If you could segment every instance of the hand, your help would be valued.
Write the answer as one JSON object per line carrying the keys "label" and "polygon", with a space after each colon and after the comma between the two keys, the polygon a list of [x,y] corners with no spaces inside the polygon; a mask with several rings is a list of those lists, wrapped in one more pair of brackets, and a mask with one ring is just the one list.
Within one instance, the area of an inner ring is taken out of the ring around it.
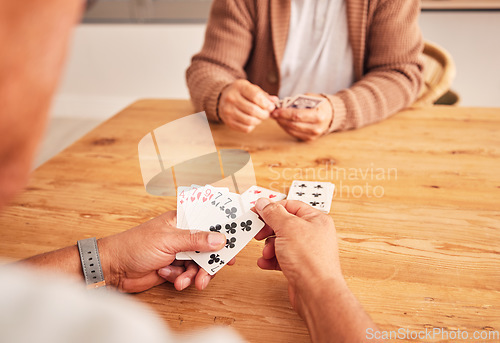
{"label": "hand", "polygon": [[[194,261],[178,261],[174,259],[177,252],[192,251],[218,251],[227,243],[224,234],[211,232],[197,232],[193,233],[188,230],[182,230],[175,227],[176,211],[170,211],[134,228],[116,235],[103,238],[98,241],[99,249],[103,266],[103,272],[107,282],[124,292],[140,292],[167,281],[172,282],[177,290],[181,290],[189,286],[194,280],[197,289],[204,289],[212,278],[205,270],[199,268]],[[232,260],[229,264],[235,264]]]}
{"label": "hand", "polygon": [[221,94],[218,107],[218,112],[221,119],[225,124],[231,128],[242,132],[249,133],[264,120],[269,118],[270,114],[275,108],[275,104],[271,101],[271,97],[259,87],[246,80],[241,79],[234,82],[225,88]]}
{"label": "hand", "polygon": [[266,224],[255,238],[259,240],[267,238],[262,256],[258,261],[258,266],[263,269],[272,270],[282,270],[289,283],[289,296],[293,307],[302,315],[306,296],[313,289],[329,280],[335,279],[343,283],[343,278],[341,273],[335,227],[332,218],[301,202],[288,200],[273,203],[263,197],[256,202],[255,209]]}
{"label": "hand", "polygon": [[[307,141],[311,141],[316,139],[325,134],[328,130],[333,118],[333,111],[330,102],[325,99],[319,106],[313,109],[304,109],[284,108],[276,109],[271,113],[271,117],[277,120],[278,123],[286,132],[300,140]],[[314,94],[306,94],[312,96],[321,97],[321,96]]]}
{"label": "hand", "polygon": [[366,330],[380,331],[363,309],[355,297],[350,291],[341,273],[336,235],[334,224],[330,216],[324,214],[302,202],[286,200],[271,204],[270,199],[260,198],[254,208],[266,224],[256,236],[257,240],[267,238],[262,257],[257,261],[261,269],[282,270],[289,283],[289,296],[293,307],[305,321],[313,342],[366,342]]}

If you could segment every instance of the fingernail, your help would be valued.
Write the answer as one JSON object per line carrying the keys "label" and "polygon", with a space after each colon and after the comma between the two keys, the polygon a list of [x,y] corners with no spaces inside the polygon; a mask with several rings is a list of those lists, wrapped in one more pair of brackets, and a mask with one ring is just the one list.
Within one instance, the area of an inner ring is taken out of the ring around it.
{"label": "fingernail", "polygon": [[260,211],[270,203],[272,202],[269,199],[265,198],[261,198],[259,199],[258,199],[255,205],[255,208],[259,211]]}
{"label": "fingernail", "polygon": [[188,287],[190,283],[190,280],[187,278],[185,278],[181,283],[181,288],[182,290]]}
{"label": "fingernail", "polygon": [[211,276],[206,276],[203,278],[202,285],[202,290],[204,290],[207,286],[211,278],[209,277]]}
{"label": "fingernail", "polygon": [[162,268],[158,270],[158,273],[161,277],[166,278],[170,276],[172,272],[171,268],[168,266],[163,268]]}
{"label": "fingernail", "polygon": [[208,237],[208,241],[209,245],[213,247],[217,247],[220,246],[226,242],[226,240],[225,236],[219,233],[209,233]]}
{"label": "fingernail", "polygon": [[261,96],[261,102],[269,111],[273,110],[276,106],[273,102],[266,97],[265,96]]}

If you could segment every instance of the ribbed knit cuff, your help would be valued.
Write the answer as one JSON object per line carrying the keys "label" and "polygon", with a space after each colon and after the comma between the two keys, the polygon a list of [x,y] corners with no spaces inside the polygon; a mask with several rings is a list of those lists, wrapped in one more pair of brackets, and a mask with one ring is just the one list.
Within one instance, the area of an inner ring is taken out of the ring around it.
{"label": "ribbed knit cuff", "polygon": [[332,95],[320,94],[323,96],[329,101],[332,108],[333,113],[332,114],[333,118],[329,128],[327,132],[330,133],[336,131],[340,129],[344,123],[346,118],[346,108],[344,103],[342,99],[336,95]]}
{"label": "ribbed knit cuff", "polygon": [[212,87],[210,87],[210,94],[207,99],[204,107],[207,115],[208,119],[215,122],[222,122],[218,114],[218,106],[220,98],[221,92],[232,82],[224,80],[223,81],[219,81]]}

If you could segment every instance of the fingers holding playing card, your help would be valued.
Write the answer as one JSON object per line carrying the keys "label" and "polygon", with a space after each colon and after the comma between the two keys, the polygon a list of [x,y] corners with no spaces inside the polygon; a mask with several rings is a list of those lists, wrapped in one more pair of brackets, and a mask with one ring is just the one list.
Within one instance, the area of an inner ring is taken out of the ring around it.
{"label": "fingers holding playing card", "polygon": [[255,185],[251,187],[241,195],[242,203],[245,211],[249,211],[251,208],[255,206],[256,201],[260,198],[267,198],[272,201],[276,202],[282,200],[286,198],[285,194],[274,191],[261,187]]}
{"label": "fingers holding playing card", "polygon": [[218,271],[239,253],[262,228],[264,224],[254,212],[249,211],[236,218],[217,225],[214,229],[225,234],[226,236],[226,243],[225,247],[218,251],[214,252],[188,252],[189,256],[210,275],[214,275]]}
{"label": "fingers holding playing card", "polygon": [[218,108],[218,113],[221,120],[228,126],[238,131],[249,133],[264,120],[268,118],[270,114],[275,108],[275,99],[271,98],[268,94],[259,87],[246,80],[241,79],[235,81],[224,88],[221,93]]}
{"label": "fingers holding playing card", "polygon": [[272,116],[285,131],[291,135],[301,140],[306,141],[314,140],[325,134],[329,128],[333,118],[333,111],[329,102],[323,97],[304,95],[298,95],[289,100],[285,100],[281,107],[272,112]]}

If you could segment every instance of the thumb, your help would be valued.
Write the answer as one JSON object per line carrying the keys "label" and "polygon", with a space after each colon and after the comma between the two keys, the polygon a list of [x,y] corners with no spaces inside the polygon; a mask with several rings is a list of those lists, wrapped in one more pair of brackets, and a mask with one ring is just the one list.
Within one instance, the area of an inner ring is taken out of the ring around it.
{"label": "thumb", "polygon": [[178,229],[168,243],[168,247],[174,252],[199,251],[203,252],[216,251],[222,249],[226,243],[226,237],[221,233],[214,232],[196,231],[184,230]]}
{"label": "thumb", "polygon": [[255,205],[255,208],[260,216],[269,227],[278,235],[279,235],[280,230],[286,226],[286,220],[295,217],[287,211],[281,204],[275,203],[266,198],[259,198]]}

